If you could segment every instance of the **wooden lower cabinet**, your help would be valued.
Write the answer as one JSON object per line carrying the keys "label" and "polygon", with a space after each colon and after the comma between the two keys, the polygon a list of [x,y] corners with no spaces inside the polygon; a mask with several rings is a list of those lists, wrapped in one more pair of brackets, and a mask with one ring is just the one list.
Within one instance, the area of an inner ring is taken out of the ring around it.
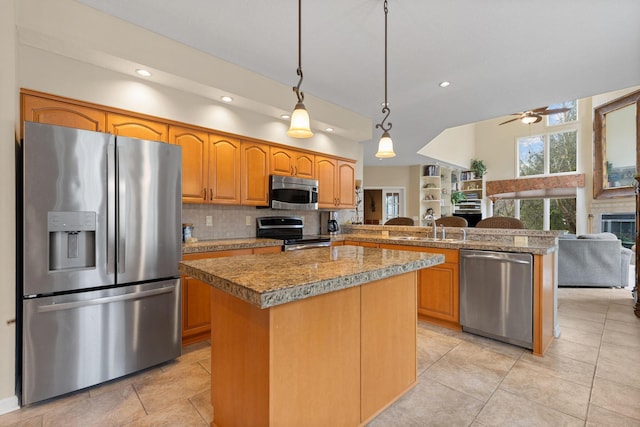
{"label": "wooden lower cabinet", "polygon": [[461,330],[459,319],[459,251],[455,249],[448,249],[428,248],[415,246],[380,244],[380,248],[405,250],[444,254],[446,263],[420,270],[418,282],[418,300],[417,311],[421,319],[452,329]]}
{"label": "wooden lower cabinet", "polygon": [[[182,279],[182,346],[210,339],[211,329],[211,308],[210,301],[211,287],[203,282],[183,274]],[[281,246],[275,246],[273,247],[266,247],[209,252],[183,255],[183,260],[192,260],[233,256],[255,254],[281,252]]]}

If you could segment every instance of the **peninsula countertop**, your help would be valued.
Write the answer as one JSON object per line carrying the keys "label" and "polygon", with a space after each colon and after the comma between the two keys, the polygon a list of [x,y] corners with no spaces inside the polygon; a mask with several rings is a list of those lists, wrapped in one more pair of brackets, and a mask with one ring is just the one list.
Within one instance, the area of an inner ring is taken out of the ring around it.
{"label": "peninsula countertop", "polygon": [[185,261],[180,262],[180,271],[260,308],[266,308],[355,286],[443,263],[444,255],[364,247],[356,246],[335,246],[331,247],[255,255]]}

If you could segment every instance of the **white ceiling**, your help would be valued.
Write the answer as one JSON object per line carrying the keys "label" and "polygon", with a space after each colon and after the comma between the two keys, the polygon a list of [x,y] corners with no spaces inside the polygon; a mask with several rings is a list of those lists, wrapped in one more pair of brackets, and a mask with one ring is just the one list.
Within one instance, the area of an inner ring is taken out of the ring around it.
{"label": "white ceiling", "polygon": [[[374,157],[380,132],[373,128],[373,139],[364,142],[364,165],[410,165],[424,162],[416,152],[444,129],[567,100],[585,97],[640,84],[640,0],[547,0],[525,1],[501,0],[389,0],[389,37],[388,94],[391,110],[392,135],[397,157],[380,161]],[[250,1],[172,0],[77,0],[82,3],[252,71],[289,87],[297,84],[297,2],[293,0]],[[384,98],[384,17],[382,0],[305,0],[302,6],[302,63],[304,74],[302,91],[370,118],[374,125],[382,119],[381,104]],[[437,85],[444,80],[452,81],[450,88],[442,89]],[[297,99],[290,93],[292,107]]]}

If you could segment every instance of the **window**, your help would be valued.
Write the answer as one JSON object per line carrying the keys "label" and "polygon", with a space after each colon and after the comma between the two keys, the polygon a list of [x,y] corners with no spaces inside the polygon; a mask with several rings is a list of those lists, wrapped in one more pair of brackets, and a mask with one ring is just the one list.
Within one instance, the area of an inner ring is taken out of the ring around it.
{"label": "window", "polygon": [[510,199],[496,200],[493,206],[493,215],[498,216],[517,217],[523,221],[527,229],[542,230],[566,230],[571,233],[576,234],[576,198],[555,198],[553,199]]}
{"label": "window", "polygon": [[385,194],[386,200],[386,220],[394,218],[400,216],[400,194],[396,192],[388,192]]}
{"label": "window", "polygon": [[544,140],[542,136],[535,136],[531,137],[518,138],[518,160],[519,176],[540,175],[544,173]]}
{"label": "window", "polygon": [[545,175],[572,172],[576,172],[577,148],[577,130],[557,132],[542,135],[530,136],[518,138],[517,143],[518,167],[518,176]]}
{"label": "window", "polygon": [[550,212],[549,216],[550,220],[550,224],[549,229],[554,230],[568,230],[572,235],[576,233],[576,198],[559,198],[557,199],[550,199]]}
{"label": "window", "polygon": [[495,200],[493,207],[493,215],[495,216],[516,217],[516,213],[515,204],[516,200],[512,199],[504,199],[500,200]]}
{"label": "window", "polygon": [[549,105],[547,109],[569,108],[569,111],[562,113],[554,114],[546,116],[547,118],[547,126],[554,126],[577,121],[578,114],[577,107],[577,100],[567,101],[563,103]]}

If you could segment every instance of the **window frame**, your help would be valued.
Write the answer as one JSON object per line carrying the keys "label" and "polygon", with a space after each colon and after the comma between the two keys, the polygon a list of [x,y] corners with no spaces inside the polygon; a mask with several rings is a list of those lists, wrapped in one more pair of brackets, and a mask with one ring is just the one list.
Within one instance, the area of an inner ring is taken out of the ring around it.
{"label": "window frame", "polygon": [[[542,133],[517,137],[515,143],[516,147],[515,152],[515,174],[516,178],[527,178],[536,177],[555,176],[580,173],[578,159],[580,143],[580,132],[576,122],[572,122],[572,125],[564,129],[560,130],[554,126],[553,131],[549,131]],[[571,171],[552,173],[550,171],[550,148],[551,144],[550,139],[550,135],[564,133],[568,133],[574,131],[576,139],[575,153],[576,159],[575,170]],[[539,174],[525,175],[520,175],[520,140],[525,139],[532,138],[534,137],[542,137],[543,143],[543,173]]]}

